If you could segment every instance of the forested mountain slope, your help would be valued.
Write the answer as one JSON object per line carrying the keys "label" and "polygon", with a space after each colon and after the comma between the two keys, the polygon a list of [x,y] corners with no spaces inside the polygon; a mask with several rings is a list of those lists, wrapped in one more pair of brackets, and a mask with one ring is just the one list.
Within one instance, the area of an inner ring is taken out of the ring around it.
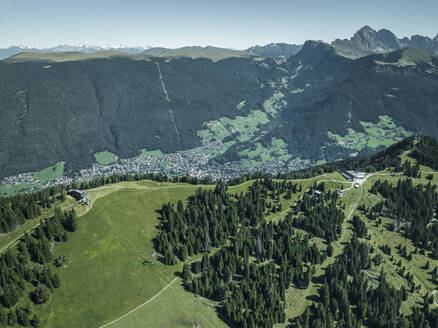
{"label": "forested mountain slope", "polygon": [[256,57],[216,59],[175,57],[165,58],[114,53],[83,54],[79,53],[44,54],[22,54],[0,62],[0,122],[2,133],[0,144],[0,177],[37,171],[65,161],[65,174],[71,174],[94,163],[101,152],[112,153],[118,166],[124,164],[119,159],[138,156],[142,149],[164,155],[152,161],[151,170],[169,172],[168,163],[173,162],[172,173],[184,173],[188,170],[179,164],[178,155],[169,159],[165,154],[193,150],[192,158],[201,175],[207,176],[213,172],[232,172],[216,176],[228,178],[257,168],[280,172],[376,151],[412,134],[426,134],[437,136],[438,112],[438,60],[434,54],[418,49],[402,49],[391,53],[373,55],[354,60],[339,55],[331,45],[309,40],[297,54],[284,61]]}

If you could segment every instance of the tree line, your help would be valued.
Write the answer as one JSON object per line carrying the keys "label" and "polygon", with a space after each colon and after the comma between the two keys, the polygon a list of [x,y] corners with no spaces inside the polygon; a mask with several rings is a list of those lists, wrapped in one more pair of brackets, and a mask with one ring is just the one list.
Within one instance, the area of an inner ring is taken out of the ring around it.
{"label": "tree line", "polygon": [[[30,233],[25,233],[16,246],[8,249],[0,256],[0,326],[13,326],[18,323],[23,326],[39,327],[41,323],[37,313],[33,313],[30,304],[24,307],[16,305],[20,300],[26,297],[35,304],[41,304],[48,301],[54,289],[59,288],[61,283],[58,275],[53,270],[52,264],[53,260],[52,249],[55,244],[68,241],[68,232],[74,232],[77,226],[76,217],[74,210],[63,212],[58,206],[53,216],[43,221]],[[55,263],[59,264],[61,259],[56,259]],[[29,292],[29,285],[33,286]]]}
{"label": "tree line", "polygon": [[436,138],[427,136],[422,136],[416,145],[412,153],[412,156],[417,159],[419,163],[430,167],[434,170],[438,170],[438,142]]}

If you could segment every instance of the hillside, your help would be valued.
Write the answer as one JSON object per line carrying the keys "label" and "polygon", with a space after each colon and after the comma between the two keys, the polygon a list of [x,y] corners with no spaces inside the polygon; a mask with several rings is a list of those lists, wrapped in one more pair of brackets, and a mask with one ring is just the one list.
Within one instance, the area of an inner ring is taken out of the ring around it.
{"label": "hillside", "polygon": [[74,177],[80,181],[106,174],[129,172],[162,172],[175,175],[191,175],[228,179],[259,170],[276,173],[300,169],[313,165],[375,152],[411,135],[422,134],[437,136],[438,113],[437,104],[438,85],[437,56],[427,50],[408,48],[381,54],[372,54],[355,60],[340,55],[336,47],[322,42],[308,41],[297,54],[283,60],[255,57],[243,52],[209,47],[189,47],[178,50],[165,50],[159,57],[142,54],[129,54],[116,52],[82,53],[24,53],[0,62],[0,127],[3,133],[0,143],[0,193],[7,194],[31,188],[41,188],[46,183],[38,179],[38,172],[64,164],[62,172],[55,176],[56,183],[70,182]]}
{"label": "hillside", "polygon": [[[360,187],[356,188],[337,172],[325,173],[307,179],[273,180],[267,176],[227,187],[222,184],[201,186],[145,180],[110,183],[85,190],[92,198],[90,205],[76,205],[77,226],[64,242],[51,242],[50,258],[63,260],[59,267],[46,262],[46,269],[61,282],[41,304],[33,304],[27,296],[35,287],[26,282],[18,303],[11,306],[0,306],[0,327],[4,322],[2,318],[13,310],[20,317],[26,318],[25,310],[36,314],[44,327],[142,327],[146,324],[156,327],[229,327],[252,326],[281,327],[312,326],[319,320],[324,328],[334,321],[343,327],[361,320],[364,327],[386,327],[384,322],[419,322],[422,313],[428,315],[424,319],[432,326],[438,311],[435,298],[438,262],[435,227],[438,172],[420,163],[436,164],[436,139],[424,137],[419,139],[410,138],[372,157],[350,161],[379,167],[378,171],[366,174],[365,178],[356,182]],[[320,317],[330,302],[343,302],[343,308],[331,307],[328,316]],[[9,249],[9,260],[16,254],[25,254],[22,247]],[[422,219],[412,220],[409,214],[421,210]],[[266,302],[252,302],[257,298],[254,293],[265,295]],[[395,207],[390,204],[403,201],[408,205]],[[368,306],[368,312],[357,312],[361,306]],[[331,280],[336,271],[342,278]],[[45,234],[58,231],[44,228]],[[336,191],[341,189],[344,194],[339,197]],[[247,315],[239,315],[245,307]],[[37,229],[32,238],[38,238]]]}

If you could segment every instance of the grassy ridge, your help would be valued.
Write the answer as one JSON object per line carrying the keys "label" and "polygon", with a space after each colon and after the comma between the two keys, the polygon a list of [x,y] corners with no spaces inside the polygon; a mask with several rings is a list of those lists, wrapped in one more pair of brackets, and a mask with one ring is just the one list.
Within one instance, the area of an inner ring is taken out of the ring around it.
{"label": "grassy ridge", "polygon": [[103,187],[89,192],[95,200],[92,210],[81,217],[78,230],[71,238],[68,243],[55,249],[55,257],[64,254],[68,264],[58,271],[63,285],[54,295],[50,302],[41,307],[45,327],[96,327],[117,318],[156,294],[174,278],[174,271],[181,268],[168,267],[157,261],[150,263],[153,250],[152,240],[155,235],[155,227],[158,223],[158,210],[164,200],[175,201],[186,198],[196,190],[197,186],[180,185],[153,187],[154,183],[144,186],[137,186],[134,183]]}
{"label": "grassy ridge", "polygon": [[[110,51],[103,51],[101,52],[92,53],[74,52],[63,52],[45,53],[27,52],[23,52],[7,59],[8,62],[14,62],[36,61],[55,62],[57,63],[62,62],[77,61],[95,59],[101,59],[103,58],[108,59],[114,57],[125,57],[135,59],[139,59],[148,60],[148,56],[144,55],[129,54],[124,52]],[[45,68],[51,68],[49,65]]]}

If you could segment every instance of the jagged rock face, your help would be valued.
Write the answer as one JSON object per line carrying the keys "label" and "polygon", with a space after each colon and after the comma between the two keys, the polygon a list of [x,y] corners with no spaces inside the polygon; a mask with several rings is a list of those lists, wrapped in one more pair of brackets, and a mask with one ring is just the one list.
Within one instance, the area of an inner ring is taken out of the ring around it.
{"label": "jagged rock face", "polygon": [[368,26],[365,26],[358,31],[357,31],[351,39],[351,42],[357,47],[362,50],[366,50],[374,52],[386,52],[399,49],[402,47],[396,36],[390,31],[384,29],[377,31]]}
{"label": "jagged rock face", "polygon": [[377,31],[368,26],[364,26],[354,34],[352,38],[343,40],[337,39],[331,43],[339,54],[351,58],[357,58],[369,55],[375,53],[386,53],[405,48],[418,48],[438,53],[438,35],[433,39],[427,36],[415,35],[411,37],[405,37],[399,40],[391,31],[384,29]]}

